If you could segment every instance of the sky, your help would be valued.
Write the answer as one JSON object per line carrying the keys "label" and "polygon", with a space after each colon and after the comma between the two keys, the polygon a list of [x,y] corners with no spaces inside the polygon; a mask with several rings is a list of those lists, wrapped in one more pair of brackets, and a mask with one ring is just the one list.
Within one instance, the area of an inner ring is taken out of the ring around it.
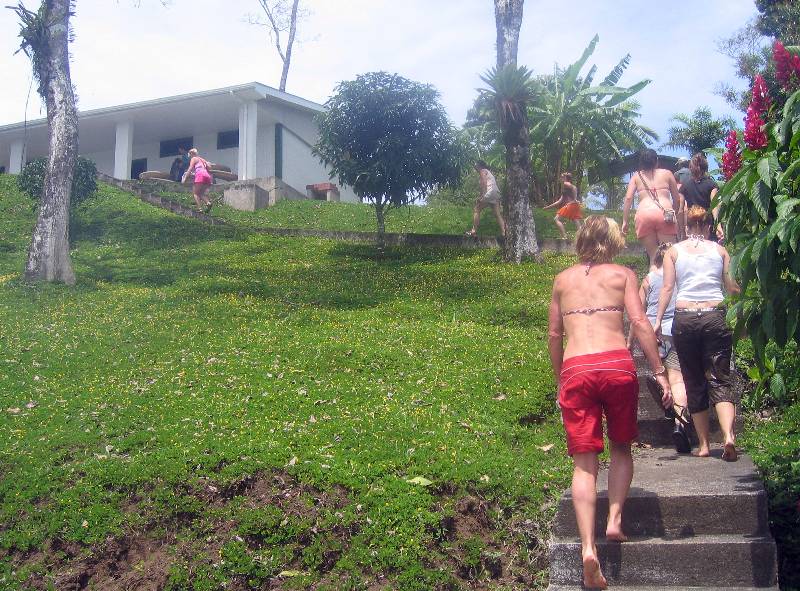
{"label": "sky", "polygon": [[[277,88],[281,62],[264,28],[247,23],[247,14],[258,14],[258,0],[169,0],[166,7],[158,0],[77,0],[71,70],[81,110],[85,110],[257,81]],[[655,129],[665,142],[671,116],[689,112],[706,105],[717,115],[732,114],[738,122],[743,117],[712,93],[717,81],[737,83],[730,60],[716,51],[716,41],[732,33],[756,14],[752,0],[702,0],[689,4],[635,0],[526,0],[517,62],[539,73],[551,73],[554,63],[566,65],[576,60],[596,33],[601,39],[589,64],[597,63],[599,80],[628,52],[632,61],[620,84],[631,85],[645,78],[653,80],[637,97],[642,106],[642,123]],[[435,85],[454,124],[461,125],[481,83],[479,76],[495,63],[495,26],[492,0],[301,0],[310,13],[300,25],[286,91],[317,102],[325,102],[339,82],[368,71],[383,70]],[[0,125],[24,120],[35,119],[46,115],[31,84],[31,66],[25,54],[17,53],[19,28],[14,12],[0,8]],[[39,0],[24,0],[29,9],[39,5]]]}

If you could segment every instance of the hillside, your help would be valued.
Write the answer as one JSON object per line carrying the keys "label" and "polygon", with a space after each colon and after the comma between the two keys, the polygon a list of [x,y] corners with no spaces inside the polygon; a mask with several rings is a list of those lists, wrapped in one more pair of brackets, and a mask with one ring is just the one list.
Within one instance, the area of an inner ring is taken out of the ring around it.
{"label": "hillside", "polygon": [[569,477],[545,347],[545,318],[552,274],[569,259],[550,256],[544,265],[503,266],[493,251],[395,250],[384,264],[373,261],[370,248],[313,239],[280,239],[199,224],[143,204],[128,194],[106,186],[72,220],[77,287],[25,285],[18,279],[34,214],[29,200],[17,193],[11,176],[0,176],[0,449],[0,576],[11,589],[83,581],[106,589],[125,588],[146,577],[171,589],[275,588],[358,589],[389,584],[403,590],[441,588],[537,588],[545,579],[544,541],[553,502]]}

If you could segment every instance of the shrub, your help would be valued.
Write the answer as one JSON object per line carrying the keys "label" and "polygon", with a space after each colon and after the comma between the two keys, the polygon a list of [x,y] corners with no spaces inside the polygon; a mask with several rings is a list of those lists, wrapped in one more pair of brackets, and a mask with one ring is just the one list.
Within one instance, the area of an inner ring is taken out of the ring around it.
{"label": "shrub", "polygon": [[[78,157],[73,174],[72,191],[70,205],[75,207],[95,193],[97,189],[96,177],[97,171],[95,163],[89,159]],[[47,170],[47,158],[38,158],[29,162],[23,169],[17,179],[17,183],[20,190],[28,194],[34,201],[39,202],[44,188],[44,181]]]}

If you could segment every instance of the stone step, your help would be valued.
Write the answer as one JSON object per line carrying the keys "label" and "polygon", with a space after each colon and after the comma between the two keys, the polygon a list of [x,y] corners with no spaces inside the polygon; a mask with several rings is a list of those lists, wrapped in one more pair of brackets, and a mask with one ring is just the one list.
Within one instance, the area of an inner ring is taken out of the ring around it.
{"label": "stone step", "polygon": [[[770,536],[705,535],[680,538],[633,538],[622,544],[598,539],[597,548],[603,572],[610,584],[641,585],[659,585],[678,588],[714,586],[725,588],[736,587],[769,587],[777,584],[777,569],[775,543]],[[550,543],[550,581],[554,584],[574,584],[582,580],[581,548],[579,541],[556,539]]]}
{"label": "stone step", "polygon": [[[670,446],[673,444],[672,437],[672,432],[674,428],[674,422],[663,418],[645,418],[640,416],[638,420],[639,442],[653,446]],[[723,439],[716,416],[712,411],[710,418],[710,441],[714,444],[722,443]],[[742,417],[737,416],[734,426],[735,433],[742,433],[743,423]],[[697,444],[697,438],[693,430],[690,430],[690,438],[695,447]]]}
{"label": "stone step", "polygon": [[[717,457],[705,459],[676,454],[672,449],[637,450],[634,459],[634,477],[623,515],[623,531],[630,536],[685,536],[707,534],[737,534],[755,536],[768,534],[768,522],[766,494],[751,459],[743,454],[736,463],[721,462]],[[570,490],[562,495],[553,527],[553,535],[557,538],[577,540],[577,529]],[[598,538],[603,538],[608,509],[607,486],[607,471],[603,469],[598,476],[598,495],[596,529]],[[702,470],[702,476],[687,485],[686,476]]]}
{"label": "stone step", "polygon": [[[614,591],[732,591],[780,591],[777,585],[765,587],[754,587],[750,586],[746,587],[687,587],[682,585],[678,587],[672,586],[624,586],[613,586]],[[586,591],[586,587],[580,586],[551,584],[546,591]]]}

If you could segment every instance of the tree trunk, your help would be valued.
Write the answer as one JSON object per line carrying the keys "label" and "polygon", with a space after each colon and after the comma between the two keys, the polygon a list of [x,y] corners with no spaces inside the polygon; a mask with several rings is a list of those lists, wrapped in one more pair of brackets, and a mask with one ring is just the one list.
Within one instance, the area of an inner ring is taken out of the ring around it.
{"label": "tree trunk", "polygon": [[283,65],[281,78],[279,88],[280,91],[285,91],[287,79],[291,61],[293,44],[295,39],[297,24],[297,17],[299,0],[293,0],[292,11],[291,9],[289,36],[288,37],[286,51],[283,57]]}
{"label": "tree trunk", "polygon": [[374,205],[376,214],[377,228],[376,246],[378,253],[378,258],[383,258],[385,250],[385,221],[384,216],[385,212],[384,207],[384,203],[376,200]]}
{"label": "tree trunk", "polygon": [[519,263],[526,258],[540,259],[531,203],[530,188],[531,171],[527,116],[522,121],[516,122],[505,134],[507,181],[504,206],[507,227],[504,245],[504,257],[507,262]]}
{"label": "tree trunk", "polygon": [[524,0],[494,0],[497,37],[497,68],[501,69],[509,64],[517,66],[518,43],[523,14],[523,6]]}
{"label": "tree trunk", "polygon": [[49,158],[37,223],[34,229],[25,270],[25,279],[30,280],[59,281],[71,285],[76,283],[69,256],[69,207],[73,174],[78,148],[77,114],[70,76],[68,47],[69,35],[70,0],[46,0],[47,46],[41,49],[48,58],[38,63],[41,71],[35,72],[46,102],[49,136]]}

